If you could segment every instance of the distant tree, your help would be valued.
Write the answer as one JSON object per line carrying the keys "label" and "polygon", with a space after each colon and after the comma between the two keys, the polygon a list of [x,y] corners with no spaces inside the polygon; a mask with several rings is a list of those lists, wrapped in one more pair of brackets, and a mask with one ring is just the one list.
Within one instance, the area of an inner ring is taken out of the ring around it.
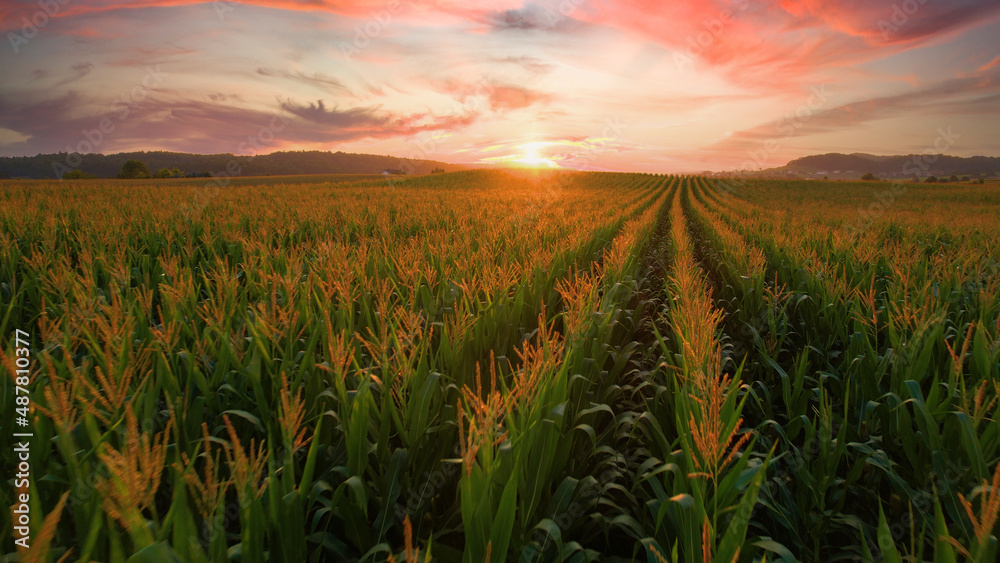
{"label": "distant tree", "polygon": [[978,183],[979,184],[983,184],[985,183],[985,179],[983,178],[979,178]]}
{"label": "distant tree", "polygon": [[444,169],[439,167],[435,167],[431,172],[433,174],[440,173],[444,173],[445,171]]}
{"label": "distant tree", "polygon": [[964,176],[962,176],[961,181],[966,182],[970,180],[970,176],[966,175]]}
{"label": "distant tree", "polygon": [[823,180],[828,180],[828,176],[823,176]]}
{"label": "distant tree", "polygon": [[123,179],[137,179],[150,178],[150,173],[146,165],[141,161],[133,159],[129,159],[123,165],[121,171],[118,175],[118,178]]}
{"label": "distant tree", "polygon": [[185,176],[177,167],[171,168],[173,169],[162,168],[155,173],[154,178],[179,178]]}
{"label": "distant tree", "polygon": [[958,176],[954,175],[951,175],[949,179],[950,182],[958,182],[959,180]]}
{"label": "distant tree", "polygon": [[62,176],[63,179],[94,179],[98,177],[95,175],[86,173],[78,169],[74,169],[64,173]]}
{"label": "distant tree", "polygon": [[861,178],[861,180],[868,181],[877,180],[877,178],[874,174],[869,172],[869,173],[864,174]]}
{"label": "distant tree", "polygon": [[937,177],[935,176],[929,176],[925,179],[925,183],[934,183],[938,181]]}

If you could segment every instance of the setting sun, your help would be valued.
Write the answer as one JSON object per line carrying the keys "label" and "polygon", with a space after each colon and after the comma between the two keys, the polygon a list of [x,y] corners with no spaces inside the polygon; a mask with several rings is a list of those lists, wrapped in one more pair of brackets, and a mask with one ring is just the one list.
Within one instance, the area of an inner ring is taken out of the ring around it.
{"label": "setting sun", "polygon": [[523,146],[524,152],[522,157],[513,161],[517,165],[534,168],[560,168],[559,164],[552,160],[539,155],[536,149],[537,143],[532,143]]}

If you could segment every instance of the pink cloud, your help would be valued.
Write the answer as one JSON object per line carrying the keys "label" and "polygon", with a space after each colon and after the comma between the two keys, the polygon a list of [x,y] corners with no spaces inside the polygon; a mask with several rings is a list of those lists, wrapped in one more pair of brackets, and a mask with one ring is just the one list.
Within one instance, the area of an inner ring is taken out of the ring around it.
{"label": "pink cloud", "polygon": [[[353,18],[398,20],[430,25],[466,21],[495,30],[536,30],[552,33],[576,33],[584,21],[587,28],[603,25],[668,47],[681,71],[691,63],[717,68],[734,82],[761,89],[780,90],[810,81],[825,68],[853,65],[910,48],[924,41],[950,34],[1000,14],[1000,3],[969,0],[934,2],[886,0],[715,0],[665,3],[659,0],[624,0],[571,4],[572,11],[562,10],[564,4],[505,0],[499,2],[446,0],[365,0],[345,2],[332,0],[247,0],[241,3],[222,1],[211,4],[224,11],[239,10],[245,4],[281,10],[324,12]],[[85,3],[72,3],[60,8],[54,19],[122,10],[204,4],[201,0],[96,0]],[[0,30],[20,29],[22,18],[30,18],[40,9],[34,1],[22,0],[0,6]]]}
{"label": "pink cloud", "polygon": [[826,68],[848,66],[883,57],[984,22],[1000,13],[1000,3],[963,1],[919,5],[912,13],[896,12],[902,4],[897,0],[864,1],[860,0],[746,0],[664,3],[654,0],[624,0],[619,2],[595,4],[595,11],[578,10],[574,15],[645,38],[671,49],[679,70],[695,63],[717,68],[733,81],[756,88],[779,90],[811,81]]}
{"label": "pink cloud", "polygon": [[777,0],[780,7],[804,23],[825,25],[837,32],[865,39],[869,44],[878,45],[912,42],[936,36],[979,23],[998,12],[997,3],[966,0],[943,2],[884,0],[873,1],[857,0],[843,0],[832,2],[817,0]]}
{"label": "pink cloud", "polygon": [[978,69],[980,72],[995,68],[1000,67],[1000,55],[998,55],[989,62],[982,66]]}

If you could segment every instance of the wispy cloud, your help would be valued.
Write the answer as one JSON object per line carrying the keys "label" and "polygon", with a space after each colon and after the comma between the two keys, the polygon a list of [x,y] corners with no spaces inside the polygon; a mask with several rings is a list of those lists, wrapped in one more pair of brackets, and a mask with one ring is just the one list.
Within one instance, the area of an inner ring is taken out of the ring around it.
{"label": "wispy cloud", "polygon": [[493,59],[497,62],[513,64],[535,74],[543,74],[552,70],[555,65],[540,58],[527,55],[521,55],[519,56],[511,56]]}
{"label": "wispy cloud", "polygon": [[348,88],[341,82],[335,78],[331,77],[319,72],[307,73],[300,71],[292,71],[277,69],[271,69],[263,67],[257,67],[256,74],[267,77],[276,77],[295,81],[317,87],[324,90],[328,90],[336,92],[349,92]]}

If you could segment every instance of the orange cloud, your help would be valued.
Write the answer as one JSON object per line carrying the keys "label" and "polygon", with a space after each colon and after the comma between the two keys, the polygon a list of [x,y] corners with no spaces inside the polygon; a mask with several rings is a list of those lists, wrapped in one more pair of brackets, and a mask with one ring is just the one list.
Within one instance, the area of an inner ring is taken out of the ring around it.
{"label": "orange cloud", "polygon": [[551,100],[551,95],[526,87],[510,84],[501,83],[485,78],[476,83],[470,83],[450,80],[436,85],[437,89],[450,95],[460,102],[471,107],[477,107],[479,98],[484,98],[491,110],[499,112],[525,108],[540,102]]}

